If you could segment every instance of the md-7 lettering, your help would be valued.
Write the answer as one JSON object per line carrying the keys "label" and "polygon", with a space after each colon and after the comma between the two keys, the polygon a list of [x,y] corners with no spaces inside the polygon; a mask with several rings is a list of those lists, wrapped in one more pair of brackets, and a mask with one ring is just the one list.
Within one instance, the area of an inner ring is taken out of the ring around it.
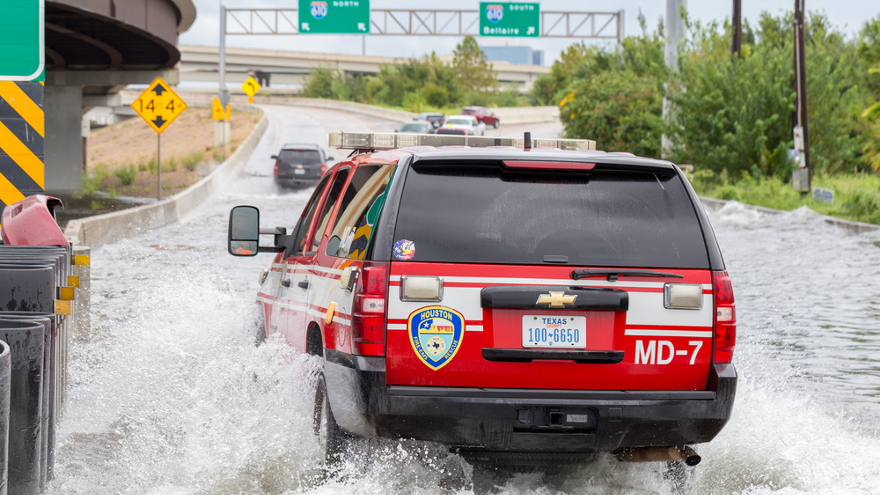
{"label": "md-7 lettering", "polygon": [[[650,341],[637,340],[635,348],[635,364],[662,365],[670,364],[676,356],[687,356],[688,350],[676,350],[674,345],[671,341],[665,340],[648,340]],[[687,344],[693,348],[690,359],[690,366],[695,364],[697,355],[702,346],[702,341],[689,341]]]}

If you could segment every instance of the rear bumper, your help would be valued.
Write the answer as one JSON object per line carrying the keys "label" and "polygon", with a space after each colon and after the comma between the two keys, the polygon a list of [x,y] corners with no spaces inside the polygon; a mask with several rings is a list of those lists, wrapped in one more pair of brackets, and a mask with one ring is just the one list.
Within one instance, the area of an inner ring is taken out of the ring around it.
{"label": "rear bumper", "polygon": [[692,392],[616,391],[588,391],[385,386],[384,358],[353,357],[327,350],[325,368],[331,406],[339,425],[357,435],[415,439],[443,443],[474,454],[498,452],[561,453],[611,452],[623,447],[682,445],[708,442],[717,435],[729,419],[735,395],[737,377],[733,364],[713,365],[709,390]]}

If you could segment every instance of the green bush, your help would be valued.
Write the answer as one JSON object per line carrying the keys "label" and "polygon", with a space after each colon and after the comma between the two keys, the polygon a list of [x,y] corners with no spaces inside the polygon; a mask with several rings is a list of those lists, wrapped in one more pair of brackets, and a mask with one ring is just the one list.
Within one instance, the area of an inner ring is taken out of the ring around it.
{"label": "green bush", "polygon": [[403,99],[403,106],[407,111],[414,112],[422,112],[425,107],[427,103],[421,93],[417,91],[406,93]]}
{"label": "green bush", "polygon": [[513,83],[506,89],[500,92],[494,99],[495,106],[500,107],[514,107],[522,105],[522,98],[519,94],[519,90],[517,84]]}
{"label": "green bush", "polygon": [[136,178],[137,172],[136,168],[132,163],[131,165],[119,168],[115,171],[115,175],[119,180],[120,184],[127,186],[133,184]]}
{"label": "green bush", "polygon": [[449,100],[449,94],[446,89],[433,82],[429,82],[421,89],[421,93],[428,104],[435,107],[442,107],[448,104]]}

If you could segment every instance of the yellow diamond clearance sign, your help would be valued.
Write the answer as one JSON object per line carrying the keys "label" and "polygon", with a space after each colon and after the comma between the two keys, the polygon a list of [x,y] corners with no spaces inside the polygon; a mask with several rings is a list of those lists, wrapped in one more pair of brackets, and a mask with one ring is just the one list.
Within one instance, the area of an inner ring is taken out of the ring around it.
{"label": "yellow diamond clearance sign", "polygon": [[130,106],[142,117],[155,132],[161,133],[188,107],[185,103],[162,78],[156,78],[147,88]]}

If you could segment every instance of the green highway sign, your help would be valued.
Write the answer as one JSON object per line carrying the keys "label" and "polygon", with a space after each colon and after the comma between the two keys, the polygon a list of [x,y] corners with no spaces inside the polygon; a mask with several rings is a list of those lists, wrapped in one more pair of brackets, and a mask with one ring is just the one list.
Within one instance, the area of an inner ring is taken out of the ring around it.
{"label": "green highway sign", "polygon": [[370,29],[370,9],[369,0],[298,0],[299,34],[368,34]]}
{"label": "green highway sign", "polygon": [[45,50],[44,27],[44,17],[45,11],[44,0],[0,0],[0,80],[29,81],[42,79],[44,67]]}
{"label": "green highway sign", "polygon": [[540,37],[540,3],[496,2],[480,2],[480,25],[479,32],[480,36]]}

